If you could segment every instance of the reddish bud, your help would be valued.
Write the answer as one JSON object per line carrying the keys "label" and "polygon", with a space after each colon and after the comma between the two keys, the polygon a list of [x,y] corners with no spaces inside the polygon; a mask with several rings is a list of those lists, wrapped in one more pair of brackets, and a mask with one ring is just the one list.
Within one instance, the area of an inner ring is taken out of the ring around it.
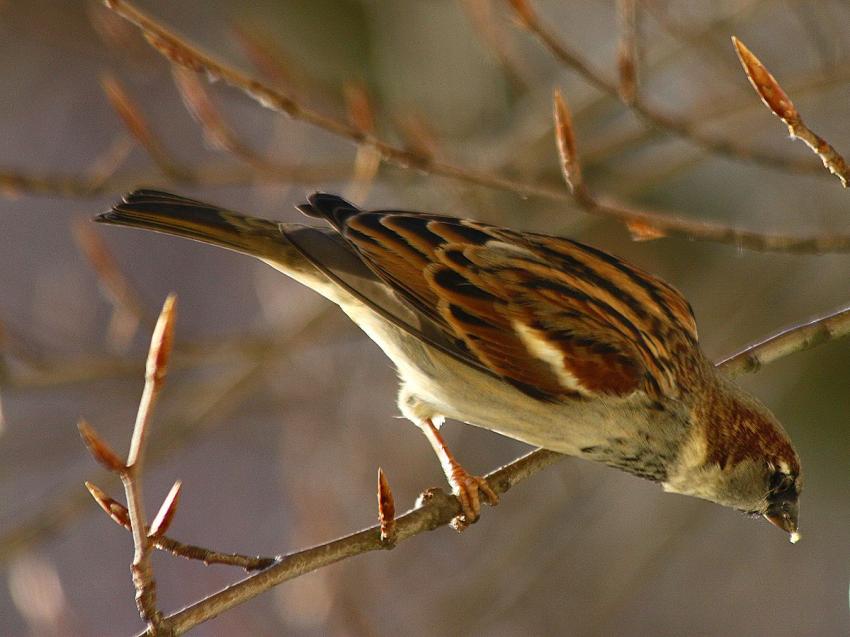
{"label": "reddish bud", "polygon": [[78,430],[91,455],[101,464],[110,471],[116,473],[123,473],[126,469],[126,464],[83,418],[78,423]]}

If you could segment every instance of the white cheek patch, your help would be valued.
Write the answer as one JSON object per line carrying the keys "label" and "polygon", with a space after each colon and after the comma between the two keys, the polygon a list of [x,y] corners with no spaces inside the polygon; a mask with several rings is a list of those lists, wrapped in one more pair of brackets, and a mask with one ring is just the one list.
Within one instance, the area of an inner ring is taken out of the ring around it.
{"label": "white cheek patch", "polygon": [[579,379],[564,366],[564,353],[549,342],[542,331],[535,329],[520,321],[514,320],[511,325],[529,352],[538,359],[546,363],[556,376],[560,385],[566,389],[586,394],[587,390],[581,385]]}

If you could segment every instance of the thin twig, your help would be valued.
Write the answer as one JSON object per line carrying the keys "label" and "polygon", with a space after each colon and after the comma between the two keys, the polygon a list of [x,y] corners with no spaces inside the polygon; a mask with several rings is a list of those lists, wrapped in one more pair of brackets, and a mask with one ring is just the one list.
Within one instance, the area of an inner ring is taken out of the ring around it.
{"label": "thin twig", "polygon": [[214,149],[226,151],[256,170],[259,176],[275,177],[277,176],[285,178],[291,172],[292,166],[262,156],[251,148],[239,138],[233,128],[225,119],[200,81],[196,72],[184,67],[173,65],[172,70],[175,82],[187,109],[200,125],[208,145]]}
{"label": "thin twig", "polygon": [[[162,534],[156,535],[152,534],[149,526],[147,530],[155,548],[170,553],[174,556],[196,561],[200,561],[206,564],[216,564],[239,567],[249,572],[264,569],[276,562],[277,558],[271,557],[251,556],[234,553],[224,553],[203,547],[184,543]],[[86,481],[85,485],[93,498],[114,522],[128,530],[131,530],[129,512],[125,506],[108,495],[101,489],[90,481]]]}
{"label": "thin twig", "polygon": [[[666,131],[682,138],[709,152],[739,160],[756,162],[769,167],[797,173],[821,173],[816,164],[809,161],[799,161],[783,157],[764,151],[747,147],[729,139],[718,139],[711,135],[701,131],[694,123],[668,114],[662,113],[636,97],[632,102],[626,104],[631,110],[650,126]],[[527,0],[509,0],[522,26],[529,30],[560,63],[576,72],[597,89],[621,100],[618,83],[609,80],[596,70],[576,51],[572,49],[556,36],[553,30],[540,19]]]}
{"label": "thin twig", "polygon": [[787,126],[791,138],[803,141],[821,160],[825,168],[838,177],[845,189],[850,185],[850,166],[840,154],[826,141],[808,128],[791,100],[774,77],[757,57],[736,37],[732,36],[734,46],[749,81],[766,106]]}
{"label": "thin twig", "polygon": [[134,545],[134,555],[131,571],[136,593],[137,606],[143,619],[148,625],[153,634],[159,634],[163,624],[161,611],[157,609],[155,582],[150,563],[152,542],[147,533],[148,526],[145,517],[141,481],[146,445],[154,406],[164,382],[173,342],[176,296],[170,295],[166,300],[154,330],[146,366],[145,383],[132,435],[126,466],[120,475],[126,493],[128,513]]}
{"label": "thin twig", "polygon": [[279,164],[274,171],[262,172],[254,168],[222,163],[212,163],[194,168],[180,166],[180,174],[164,175],[160,172],[145,172],[135,171],[112,175],[105,179],[101,176],[27,172],[7,167],[0,167],[0,196],[14,198],[23,194],[66,197],[71,198],[91,198],[106,194],[130,190],[142,183],[152,186],[182,186],[214,188],[261,184],[307,184],[344,179],[350,176],[350,164],[319,166],[308,166]]}
{"label": "thin twig", "polygon": [[[401,166],[474,184],[515,193],[522,196],[533,195],[559,201],[570,201],[570,195],[560,189],[528,183],[477,171],[438,161],[432,157],[393,145],[342,120],[327,116],[305,107],[289,95],[271,88],[226,64],[217,61],[129,3],[122,0],[105,0],[108,6],[143,30],[146,37],[162,54],[174,63],[208,75],[241,90],[264,106],[358,144],[372,147],[387,161]],[[717,241],[751,249],[795,252],[850,251],[850,236],[827,236],[798,238],[739,230],[725,225],[694,221],[656,211],[632,209],[610,199],[597,205],[584,207],[587,212],[635,224],[652,226],[667,235],[680,235],[691,239]]]}
{"label": "thin twig", "polygon": [[638,48],[636,0],[617,0],[619,32],[620,36],[618,50],[619,95],[621,100],[628,105],[632,105],[637,100]]}
{"label": "thin twig", "polygon": [[[187,415],[163,423],[162,434],[152,440],[148,454],[149,460],[161,462],[170,457],[199,435],[208,431],[211,426],[220,424],[257,391],[261,384],[259,380],[271,361],[278,362],[287,358],[301,344],[329,332],[329,322],[338,320],[338,313],[332,312],[330,306],[324,306],[298,328],[273,341],[262,339],[248,344],[248,349],[232,350],[227,359],[232,361],[238,351],[240,360],[248,353],[255,359],[250,365],[222,381],[220,375],[204,387],[198,388],[199,395],[208,398],[199,404],[193,403],[187,407]],[[42,505],[38,513],[3,534],[0,538],[0,564],[48,536],[63,532],[82,514],[89,511],[90,497],[76,487],[53,494]],[[107,483],[115,474],[105,470],[92,479],[100,483]],[[136,363],[132,373],[137,373],[139,368]],[[199,344],[201,351],[209,347]],[[221,360],[216,353],[214,360]]]}
{"label": "thin twig", "polygon": [[[793,238],[780,235],[765,235],[705,222],[685,222],[677,218],[670,219],[659,215],[648,214],[645,210],[630,209],[624,204],[604,196],[593,196],[582,179],[574,131],[566,100],[556,90],[553,101],[556,141],[564,177],[577,202],[590,214],[601,214],[620,220],[628,229],[635,240],[646,240],[677,234],[724,243],[731,243],[739,247],[757,250],[771,250],[804,253],[818,253],[830,251],[838,237]],[[695,226],[699,227],[699,233],[689,234]]]}
{"label": "thin twig", "polygon": [[524,183],[439,162],[406,149],[394,146],[342,120],[321,114],[303,106],[290,96],[271,88],[235,69],[217,61],[136,8],[131,3],[120,0],[107,0],[106,4],[120,15],[141,28],[151,44],[172,62],[219,79],[230,85],[243,91],[264,106],[309,124],[352,142],[373,147],[387,160],[401,166],[460,180],[475,184],[527,195],[537,195],[556,199],[567,200],[567,196],[558,189]]}
{"label": "thin twig", "polygon": [[[123,355],[86,356],[57,361],[49,361],[42,356],[33,356],[31,349],[36,347],[4,325],[8,352],[33,370],[28,373],[10,370],[0,378],[0,386],[12,389],[35,389],[95,381],[107,378],[134,376],[144,372],[144,366],[133,356]],[[265,334],[240,333],[227,337],[218,337],[193,341],[183,341],[176,345],[173,359],[169,366],[173,369],[189,369],[241,360],[249,361],[263,358],[270,353],[280,354],[282,347],[290,345],[301,336],[300,330],[296,330],[295,337],[282,339],[276,331],[285,327],[272,325]],[[318,314],[317,319],[326,316],[326,311]]]}
{"label": "thin twig", "polygon": [[260,73],[274,84],[280,86],[292,87],[295,83],[289,62],[285,58],[282,51],[277,46],[279,40],[257,30],[256,25],[247,28],[235,23],[230,29],[246,56]]}
{"label": "thin twig", "polygon": [[[699,113],[700,121],[705,124],[716,124],[720,120],[739,115],[759,107],[758,103],[736,91],[735,94],[713,95],[694,106],[693,111]],[[641,144],[647,143],[664,134],[660,129],[644,127],[623,133],[620,137],[609,142],[602,147],[586,151],[583,155],[587,165],[599,163],[604,158],[617,153],[622,153]],[[787,83],[793,93],[799,96],[807,95],[845,82],[850,78],[850,61],[836,67],[833,74],[813,77],[809,71]],[[584,108],[597,108],[606,97],[601,96]],[[653,3],[645,3],[646,7]]]}
{"label": "thin twig", "polygon": [[722,360],[717,366],[731,376],[757,372],[763,366],[796,352],[809,349],[828,341],[836,340],[850,334],[850,306],[835,312],[783,330],[772,336],[758,342]]}
{"label": "thin twig", "polygon": [[[123,462],[87,422],[81,420],[78,425],[81,436],[92,455],[111,473],[119,475],[123,484],[127,500],[126,520],[133,536],[134,555],[131,567],[132,580],[136,591],[136,602],[139,613],[153,635],[171,634],[157,606],[155,582],[150,564],[150,555],[154,545],[145,517],[141,481],[146,443],[154,405],[164,382],[173,341],[176,297],[171,294],[165,302],[154,330],[146,365],[145,384],[132,435],[127,461]],[[150,528],[151,533],[155,535],[164,533],[173,518],[180,487],[179,481],[171,490]],[[98,493],[89,488],[90,492],[97,498]]]}
{"label": "thin twig", "polygon": [[[347,558],[369,552],[389,548],[381,539],[379,524],[359,532],[303,551],[284,556],[273,566],[232,585],[168,617],[167,619],[176,636],[236,606],[283,582]],[[422,495],[416,507],[396,519],[395,532],[395,545],[423,532],[445,526],[461,512],[457,498],[435,488]],[[539,449],[485,476],[496,494],[503,494],[514,486],[565,457],[555,452]],[[154,635],[149,630],[143,635]]]}

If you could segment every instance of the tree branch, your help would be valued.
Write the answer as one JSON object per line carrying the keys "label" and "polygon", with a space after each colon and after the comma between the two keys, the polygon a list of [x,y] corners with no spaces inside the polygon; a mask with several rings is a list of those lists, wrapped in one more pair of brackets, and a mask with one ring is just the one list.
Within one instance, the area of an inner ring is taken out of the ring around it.
{"label": "tree branch", "polygon": [[[284,556],[277,563],[265,570],[250,576],[166,618],[176,636],[240,604],[281,583],[350,557],[377,550],[384,550],[424,532],[448,525],[461,511],[458,499],[439,489],[432,489],[421,495],[415,507],[395,520],[394,544],[389,546],[381,540],[381,524],[324,544]],[[501,495],[524,480],[565,457],[558,453],[542,449],[538,449],[485,476],[495,492]],[[153,636],[149,630],[141,634]]]}
{"label": "tree branch", "polygon": [[[106,0],[106,5],[140,28],[148,40],[157,50],[174,63],[218,79],[244,92],[264,106],[359,145],[371,146],[385,161],[401,166],[477,185],[514,193],[521,196],[537,196],[557,201],[570,201],[573,197],[562,189],[519,181],[439,161],[428,155],[393,145],[355,125],[305,107],[289,95],[274,89],[230,66],[218,61],[124,0]],[[696,222],[682,217],[647,209],[639,210],[602,197],[591,205],[585,205],[584,210],[591,214],[613,218],[628,224],[653,226],[668,236],[676,235],[691,239],[720,242],[757,250],[810,253],[850,251],[850,236],[789,237],[742,230],[716,223]]]}
{"label": "tree branch", "polygon": [[815,162],[789,159],[756,149],[749,148],[731,140],[716,138],[702,131],[693,123],[656,110],[636,95],[631,100],[621,94],[619,85],[600,74],[578,52],[573,50],[557,37],[552,29],[542,21],[526,0],[509,0],[522,26],[529,30],[562,65],[576,72],[597,89],[620,100],[645,122],[652,127],[674,134],[709,152],[739,160],[755,162],[776,169],[797,173],[822,174]]}
{"label": "tree branch", "polygon": [[793,353],[810,349],[828,341],[840,339],[850,334],[850,307],[846,307],[833,313],[787,328],[736,353],[720,361],[717,366],[731,376],[757,372],[761,367]]}

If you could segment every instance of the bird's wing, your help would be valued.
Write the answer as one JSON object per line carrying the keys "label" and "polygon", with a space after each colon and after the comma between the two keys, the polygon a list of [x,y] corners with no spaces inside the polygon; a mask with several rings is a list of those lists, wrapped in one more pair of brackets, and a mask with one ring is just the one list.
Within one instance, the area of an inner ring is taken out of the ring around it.
{"label": "bird's wing", "polygon": [[327,219],[359,254],[367,265],[451,341],[461,340],[475,361],[532,396],[550,400],[603,394],[621,396],[640,390],[656,396],[677,394],[673,343],[696,339],[694,320],[686,301],[671,286],[611,256],[570,240],[543,235],[523,234],[477,222],[436,215],[398,211],[362,211],[334,195],[314,194],[302,212]]}

